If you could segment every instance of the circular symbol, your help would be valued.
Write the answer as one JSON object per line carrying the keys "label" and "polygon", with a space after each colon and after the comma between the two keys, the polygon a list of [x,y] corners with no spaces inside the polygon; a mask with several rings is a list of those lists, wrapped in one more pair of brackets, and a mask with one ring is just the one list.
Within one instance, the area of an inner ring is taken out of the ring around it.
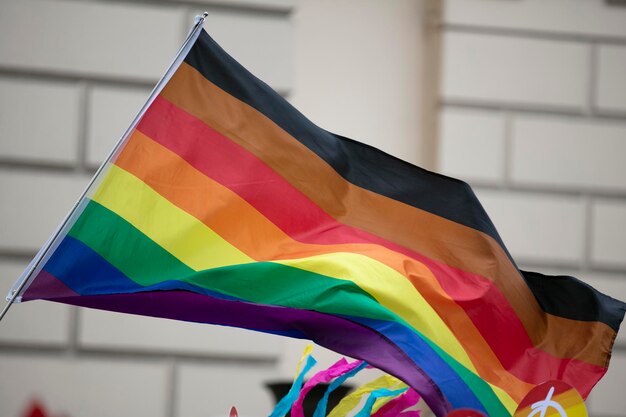
{"label": "circular symbol", "polygon": [[585,405],[582,398],[576,389],[561,381],[552,380],[542,383],[531,390],[522,401],[519,406],[513,417],[588,417]]}
{"label": "circular symbol", "polygon": [[448,414],[446,417],[486,417],[481,413],[475,410],[469,409],[457,409]]}

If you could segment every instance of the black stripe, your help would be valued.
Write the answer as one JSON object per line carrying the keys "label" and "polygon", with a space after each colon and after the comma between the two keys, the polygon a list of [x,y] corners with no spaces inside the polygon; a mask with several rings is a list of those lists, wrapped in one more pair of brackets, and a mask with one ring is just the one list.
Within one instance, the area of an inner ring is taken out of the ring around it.
{"label": "black stripe", "polygon": [[[339,174],[350,183],[485,233],[496,240],[514,263],[491,221],[468,184],[462,181],[431,172],[394,157],[368,145],[325,131],[314,124],[262,81],[258,79],[227,54],[206,32],[203,31],[185,60],[208,80],[229,94],[254,108],[266,116],[326,162]],[[586,284],[571,277],[548,277],[536,273],[522,272],[525,279],[544,311],[562,317],[585,321],[600,320],[616,330],[624,315],[624,304],[598,292]]]}
{"label": "black stripe", "polygon": [[605,323],[617,332],[622,321],[626,310],[626,304],[599,292],[589,285],[571,276],[549,276],[534,272],[522,271],[524,277],[540,305],[545,312],[558,316],[575,320],[586,321],[599,321]]}
{"label": "black stripe", "polygon": [[339,174],[350,183],[483,232],[491,236],[505,248],[495,228],[468,184],[462,181],[431,172],[406,162],[368,145],[331,133],[315,125],[266,84],[254,76],[225,52],[206,32],[202,31],[201,35],[185,60],[208,80],[226,92],[259,111],[324,160]]}

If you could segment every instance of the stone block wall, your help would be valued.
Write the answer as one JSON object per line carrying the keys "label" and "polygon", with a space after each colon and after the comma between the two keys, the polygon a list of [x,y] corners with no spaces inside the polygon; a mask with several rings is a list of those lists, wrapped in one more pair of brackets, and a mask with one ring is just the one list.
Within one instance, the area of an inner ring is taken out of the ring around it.
{"label": "stone block wall", "polygon": [[[442,173],[469,180],[521,268],[549,273],[574,275],[612,296],[626,301],[626,96],[626,9],[600,0],[448,0],[445,4],[442,25],[442,62],[437,166]],[[592,417],[626,416],[626,332],[623,328],[617,341],[609,372],[587,400]]]}

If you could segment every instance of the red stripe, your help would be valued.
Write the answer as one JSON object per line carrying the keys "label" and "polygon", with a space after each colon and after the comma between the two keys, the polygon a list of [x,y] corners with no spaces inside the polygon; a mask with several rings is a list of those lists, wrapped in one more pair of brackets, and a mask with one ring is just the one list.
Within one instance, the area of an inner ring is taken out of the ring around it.
{"label": "red stripe", "polygon": [[[177,154],[201,172],[238,194],[292,238],[301,242],[321,244],[360,243],[374,243],[411,257],[425,264],[434,274],[444,289],[465,311],[506,369],[519,378],[527,382],[537,384],[549,379],[562,379],[578,387],[587,387],[581,380],[595,381],[598,374],[605,372],[605,368],[575,359],[561,360],[534,346],[522,324],[502,293],[489,279],[454,268],[364,231],[344,225],[330,216],[256,157],[218,132],[159,96],[144,116],[137,129],[144,134]],[[563,379],[572,374],[576,375],[576,380],[571,382]],[[417,284],[417,288],[428,299],[428,293]],[[281,163],[293,163],[293,161],[277,161]],[[567,364],[568,373],[563,375]],[[268,200],[268,195],[277,197]],[[445,312],[438,313],[445,318]]]}

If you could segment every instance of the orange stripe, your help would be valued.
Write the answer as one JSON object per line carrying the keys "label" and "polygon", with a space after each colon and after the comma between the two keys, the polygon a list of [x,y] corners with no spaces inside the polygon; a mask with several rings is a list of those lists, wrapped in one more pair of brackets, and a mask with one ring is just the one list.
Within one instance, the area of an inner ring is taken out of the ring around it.
{"label": "orange stripe", "polygon": [[[283,232],[237,194],[198,171],[177,155],[136,130],[115,163],[140,179],[172,203],[200,220],[226,240],[254,259],[269,260],[300,258],[335,252],[349,252],[362,254],[385,264],[407,277],[435,310],[453,332],[482,376],[485,380],[506,390],[517,403],[534,385],[521,381],[503,368],[497,358],[463,310],[447,295],[429,269],[420,262],[378,245],[368,244],[336,244],[322,245],[297,242]],[[240,229],[235,230],[232,225],[241,223],[245,219],[245,229],[252,230],[251,234],[242,233]],[[211,201],[211,206],[207,206],[206,201]]]}
{"label": "orange stripe", "polygon": [[[497,242],[486,234],[358,187],[346,181],[316,155],[259,112],[229,95],[208,81],[189,65],[183,64],[163,91],[162,96],[219,131],[263,161],[336,219],[347,225],[365,230],[456,268],[466,270],[492,280],[514,309],[535,346],[557,357],[578,359],[602,367],[606,366],[609,350],[598,350],[589,340],[598,340],[601,346],[609,346],[615,332],[603,323],[572,320],[550,315],[542,310],[521,276]],[[281,163],[282,160],[298,160],[297,172],[291,170],[292,165]],[[334,197],[341,195],[344,207],[336,207]],[[240,123],[241,119],[249,120],[244,124]]]}

